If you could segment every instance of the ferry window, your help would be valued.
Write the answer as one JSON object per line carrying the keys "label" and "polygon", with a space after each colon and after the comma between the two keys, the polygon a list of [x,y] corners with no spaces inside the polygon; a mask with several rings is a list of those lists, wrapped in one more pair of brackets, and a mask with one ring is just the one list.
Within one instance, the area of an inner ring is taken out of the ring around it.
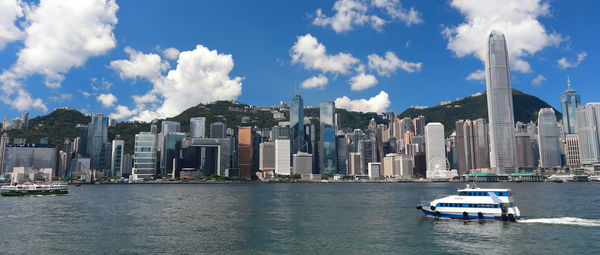
{"label": "ferry window", "polygon": [[472,196],[472,192],[468,192],[468,196]]}
{"label": "ferry window", "polygon": [[494,208],[498,208],[498,204],[494,204]]}
{"label": "ferry window", "polygon": [[467,195],[467,192],[461,192],[460,191],[459,196],[463,196]]}

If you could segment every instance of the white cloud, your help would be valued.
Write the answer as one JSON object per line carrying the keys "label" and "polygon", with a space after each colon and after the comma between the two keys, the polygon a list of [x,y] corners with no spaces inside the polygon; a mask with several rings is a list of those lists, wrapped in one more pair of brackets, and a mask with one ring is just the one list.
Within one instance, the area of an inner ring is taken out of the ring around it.
{"label": "white cloud", "polygon": [[360,73],[350,78],[351,90],[354,91],[361,91],[369,88],[375,86],[378,82],[375,76],[374,76],[370,74]]}
{"label": "white cloud", "polygon": [[[401,20],[408,26],[415,24],[419,24],[423,22],[419,13],[413,7],[408,10],[403,9],[399,0],[374,0],[370,1],[362,0],[337,0],[332,8],[335,13],[333,16],[326,16],[320,8],[315,11],[315,17],[312,23],[319,26],[325,27],[329,26],[338,33],[346,32],[358,26],[369,25],[379,31],[384,25],[392,20]],[[388,17],[382,18],[381,13]],[[380,14],[375,13],[378,10],[380,10]]]}
{"label": "white cloud", "polygon": [[578,66],[587,56],[587,53],[584,51],[577,54],[576,60],[573,62],[571,62],[564,57],[558,60],[557,63],[561,69],[573,68]]}
{"label": "white cloud", "polygon": [[394,73],[397,69],[401,69],[409,73],[418,72],[422,69],[422,63],[416,62],[409,62],[399,59],[393,52],[389,51],[382,57],[376,54],[372,54],[368,56],[368,63],[369,69],[376,71],[379,75],[384,76],[389,76]]}
{"label": "white cloud", "polygon": [[131,110],[127,107],[122,105],[118,105],[115,109],[115,112],[110,114],[110,118],[112,119],[116,119],[117,120],[129,118],[133,116],[134,115],[140,113],[135,109]]}
{"label": "white cloud", "polygon": [[104,78],[100,79],[93,77],[91,78],[90,78],[92,90],[97,91],[109,91],[111,88],[113,84],[112,82],[108,81],[105,79]]}
{"label": "white cloud", "polygon": [[178,56],[176,68],[171,70],[165,75],[155,78],[151,76],[139,76],[150,80],[153,84],[153,89],[143,95],[136,95],[132,97],[136,104],[135,109],[130,109],[124,106],[118,106],[113,116],[124,118],[131,116],[135,119],[147,121],[158,118],[170,117],[178,114],[190,107],[203,103],[211,102],[217,100],[234,100],[241,94],[242,86],[242,78],[229,76],[235,64],[231,55],[219,53],[215,50],[210,50],[202,45],[197,45],[195,49],[190,51],[182,51]]}
{"label": "white cloud", "polygon": [[22,4],[20,0],[4,0],[0,2],[0,51],[5,47],[7,43],[20,39],[22,35],[22,31],[15,25],[15,21],[19,18],[23,16],[23,11],[21,5]]}
{"label": "white cloud", "polygon": [[102,106],[107,108],[111,107],[117,102],[117,98],[111,93],[105,93],[107,94],[102,94],[98,95],[96,99],[97,99],[98,102],[101,102]]}
{"label": "white cloud", "polygon": [[350,111],[369,112],[376,112],[378,113],[385,112],[390,104],[389,98],[387,92],[382,91],[377,95],[368,99],[360,99],[352,100],[346,96],[339,98],[335,99],[335,104],[337,108],[342,108]]}
{"label": "white cloud", "polygon": [[310,34],[305,34],[307,35],[297,37],[297,41],[290,50],[290,55],[292,59],[292,63],[302,63],[306,69],[314,70],[318,70],[324,73],[330,72],[333,73],[340,73],[345,74],[349,72],[350,70],[359,60],[355,58],[349,53],[339,53],[335,55],[328,55],[325,46],[317,41],[319,40]]}
{"label": "white cloud", "polygon": [[162,51],[164,57],[170,60],[176,60],[178,57],[180,53],[180,52],[178,49],[174,48],[171,47],[166,49]]}
{"label": "white cloud", "polygon": [[415,24],[419,24],[423,23],[420,12],[419,14],[413,7],[408,10],[403,9],[399,0],[373,0],[372,2],[373,6],[379,7],[384,9],[387,14],[394,19],[398,19],[404,22],[408,26]]}
{"label": "white cloud", "polygon": [[47,108],[41,99],[37,98],[32,98],[30,93],[23,89],[17,89],[16,96],[12,99],[4,95],[3,94],[0,98],[4,103],[9,105],[15,109],[19,111],[25,111],[29,109],[36,109],[43,112],[47,112]]}
{"label": "white cloud", "polygon": [[73,95],[68,93],[58,93],[57,95],[51,96],[48,99],[57,103],[64,103],[62,102],[67,101],[71,100]]}
{"label": "white cloud", "polygon": [[484,70],[480,69],[479,69],[468,75],[466,79],[469,80],[484,80],[486,79]]}
{"label": "white cloud", "polygon": [[134,79],[141,78],[145,78],[149,80],[153,80],[161,77],[163,72],[169,68],[168,62],[162,60],[159,55],[154,53],[146,54],[135,50],[127,46],[124,51],[129,55],[130,59],[128,60],[116,60],[110,62],[110,67],[118,72],[121,78],[130,78]]}
{"label": "white cloud", "polygon": [[465,17],[466,22],[454,27],[448,27],[443,30],[443,34],[448,38],[448,48],[458,57],[473,55],[485,62],[486,47],[488,35],[493,29],[502,32],[506,37],[511,69],[524,73],[532,72],[529,64],[524,58],[540,51],[546,47],[559,44],[562,38],[559,34],[548,32],[540,22],[538,18],[549,14],[550,5],[539,0],[492,0],[488,1],[474,0],[451,0],[451,6],[459,10]]}
{"label": "white cloud", "polygon": [[541,87],[543,82],[547,80],[546,79],[543,75],[540,74],[536,76],[531,82],[532,85],[536,87]]}
{"label": "white cloud", "polygon": [[82,95],[86,97],[91,97],[89,96],[95,95],[91,93],[80,89],[78,89],[78,92],[82,94]]}
{"label": "white cloud", "polygon": [[325,88],[328,83],[328,78],[323,75],[318,75],[320,76],[314,76],[307,79],[300,84],[301,88]]}
{"label": "white cloud", "polygon": [[[39,99],[31,99],[31,95],[23,88],[22,80],[34,74],[42,75],[46,86],[52,88],[59,87],[64,78],[64,74],[73,68],[83,66],[88,58],[101,55],[115,47],[116,41],[112,32],[117,22],[116,14],[118,7],[114,0],[91,0],[87,1],[75,0],[62,0],[60,1],[42,1],[38,4],[29,4],[26,9],[24,27],[22,36],[24,45],[17,54],[17,60],[10,69],[4,71],[0,76],[0,82],[2,87],[4,102],[16,101],[25,102],[29,98],[32,102],[31,106],[12,104],[10,105],[21,110],[33,108],[44,109],[43,102]],[[16,97],[13,101],[10,97]]]}

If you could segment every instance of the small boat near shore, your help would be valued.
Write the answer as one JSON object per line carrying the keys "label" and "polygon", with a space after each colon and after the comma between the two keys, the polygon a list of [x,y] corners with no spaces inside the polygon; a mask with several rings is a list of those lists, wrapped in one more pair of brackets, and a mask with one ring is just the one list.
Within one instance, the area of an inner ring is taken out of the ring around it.
{"label": "small boat near shore", "polygon": [[20,184],[16,185],[12,185],[2,186],[0,189],[0,196],[17,196],[40,195],[61,195],[68,194],[68,186],[64,184]]}
{"label": "small boat near shore", "polygon": [[463,219],[463,220],[476,219],[485,219],[511,221],[515,221],[520,219],[520,210],[514,205],[511,189],[484,189],[467,185],[466,188],[458,190],[458,194],[438,199],[418,205],[417,209],[421,210],[426,216],[438,218]]}

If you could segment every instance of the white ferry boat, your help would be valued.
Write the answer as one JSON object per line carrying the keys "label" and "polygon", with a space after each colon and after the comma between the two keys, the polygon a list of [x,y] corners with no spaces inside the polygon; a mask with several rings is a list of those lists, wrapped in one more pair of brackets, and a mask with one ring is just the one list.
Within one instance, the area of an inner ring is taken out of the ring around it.
{"label": "white ferry boat", "polygon": [[520,211],[514,204],[511,191],[510,189],[484,189],[467,185],[466,188],[458,190],[458,194],[438,199],[427,203],[423,203],[417,206],[417,209],[421,210],[426,216],[439,218],[462,219],[487,219],[513,221],[520,219]]}
{"label": "white ferry boat", "polygon": [[68,193],[68,186],[64,184],[21,184],[17,185],[12,185],[2,186],[0,189],[0,195],[5,196],[16,196],[39,195],[60,195]]}

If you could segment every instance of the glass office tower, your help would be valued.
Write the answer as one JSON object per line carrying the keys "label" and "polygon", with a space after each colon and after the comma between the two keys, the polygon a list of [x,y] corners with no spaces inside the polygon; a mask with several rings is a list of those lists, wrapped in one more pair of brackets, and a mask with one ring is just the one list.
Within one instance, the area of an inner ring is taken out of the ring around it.
{"label": "glass office tower", "polygon": [[320,174],[323,176],[329,177],[337,174],[337,154],[336,141],[335,110],[335,106],[334,102],[328,101],[320,103],[320,141],[319,145],[320,163]]}
{"label": "glass office tower", "polygon": [[300,94],[296,94],[292,99],[290,105],[290,117],[291,139],[291,155],[295,154],[299,151],[305,152],[309,151],[305,148],[304,129],[304,121],[303,100]]}
{"label": "glass office tower", "polygon": [[514,173],[516,164],[515,155],[515,144],[514,123],[513,102],[508,60],[508,54],[504,35],[498,32],[494,31],[489,35],[488,42],[488,48],[486,62],[486,85],[490,139],[490,159],[491,167],[496,174]]}
{"label": "glass office tower", "polygon": [[566,134],[575,134],[577,131],[577,122],[576,117],[577,109],[581,103],[580,95],[576,91],[571,88],[571,83],[570,79],[567,80],[568,88],[563,93],[561,97],[561,108],[563,115],[563,127]]}

